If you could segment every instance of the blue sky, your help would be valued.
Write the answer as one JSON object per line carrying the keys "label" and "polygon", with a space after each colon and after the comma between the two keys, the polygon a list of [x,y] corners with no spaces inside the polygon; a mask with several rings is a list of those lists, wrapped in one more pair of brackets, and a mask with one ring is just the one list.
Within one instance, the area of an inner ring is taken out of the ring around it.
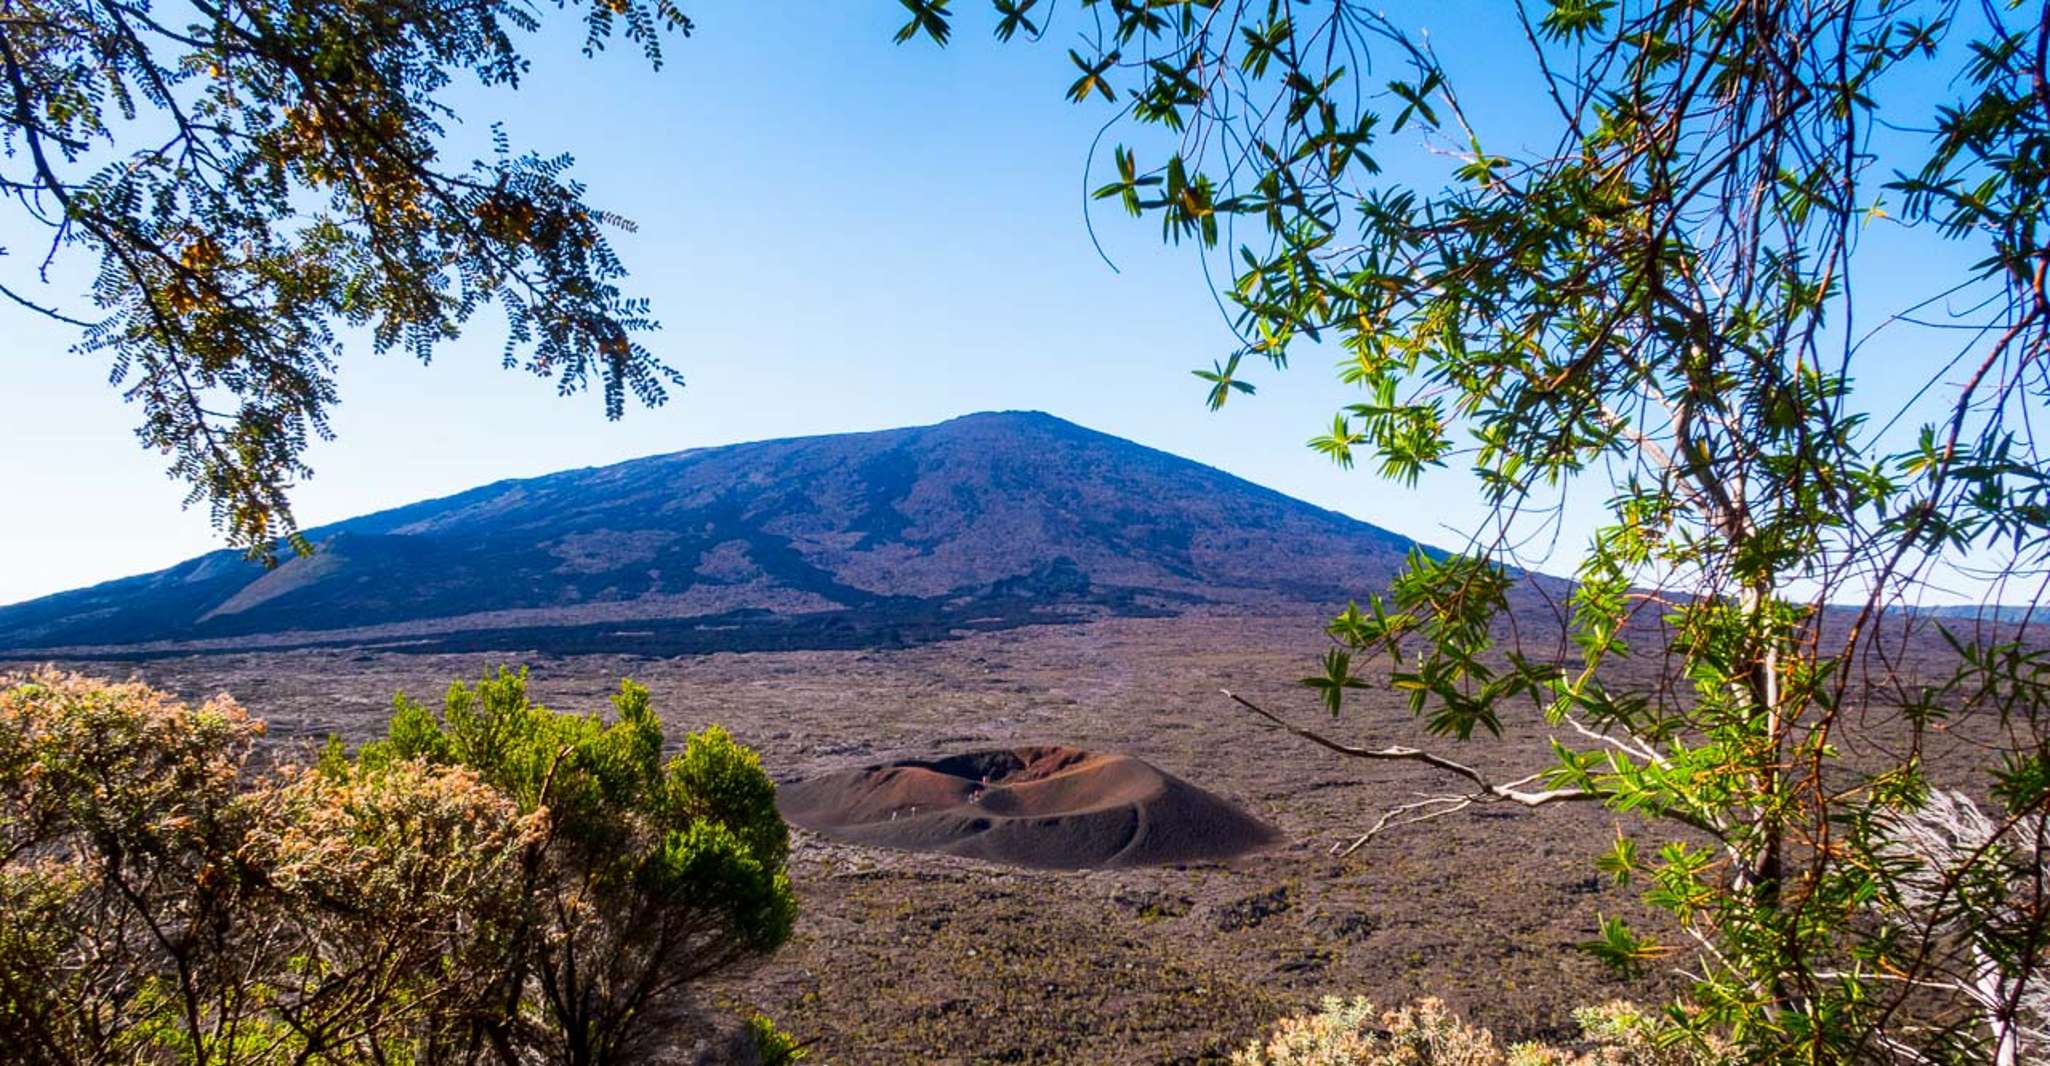
{"label": "blue sky", "polygon": [[[475,139],[501,118],[517,147],[572,151],[594,201],[640,223],[617,244],[666,325],[650,344],[689,379],[667,406],[606,423],[595,396],[557,398],[547,383],[498,369],[499,327],[491,312],[427,366],[356,343],[343,364],[335,440],[311,451],[316,477],[296,491],[300,520],[309,526],[494,480],[732,441],[922,424],[984,409],[1035,408],[1192,458],[1422,540],[1457,544],[1480,513],[1462,475],[1452,471],[1412,491],[1332,467],[1303,447],[1348,397],[1312,349],[1287,374],[1259,374],[1260,395],[1211,415],[1189,370],[1229,351],[1232,341],[1190,255],[1159,245],[1157,229],[1098,204],[1095,229],[1118,272],[1099,259],[1084,225],[1083,160],[1108,108],[1070,105],[1060,95],[1072,76],[1063,40],[1000,47],[989,40],[986,5],[965,2],[953,46],[892,45],[901,9],[888,1],[777,4],[732,0],[691,6],[698,34],[668,43],[668,66],[654,73],[626,48],[586,61],[568,32],[535,39],[536,71],[518,93],[464,89],[453,97]],[[0,486],[10,503],[0,537],[0,604],[164,566],[219,545],[202,509],[180,510],[185,490],[129,433],[138,414],[108,387],[102,358],[69,354],[70,331],[0,307],[0,392],[10,416],[0,437]],[[1527,69],[1504,4],[1471,0],[1414,5],[1396,21],[1431,32],[1452,70],[1507,128],[1537,99]],[[81,290],[75,270],[43,290],[28,279],[38,234],[0,212],[0,276],[54,302]],[[1445,165],[1398,143],[1386,152],[1397,168]]]}

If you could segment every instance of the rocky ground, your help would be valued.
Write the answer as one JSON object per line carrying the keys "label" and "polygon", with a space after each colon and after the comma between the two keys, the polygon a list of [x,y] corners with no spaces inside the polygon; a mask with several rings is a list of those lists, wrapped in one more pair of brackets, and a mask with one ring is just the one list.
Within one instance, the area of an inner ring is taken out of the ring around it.
{"label": "rocky ground", "polygon": [[[649,685],[675,736],[716,721],[757,749],[781,781],[892,758],[1041,741],[1134,755],[1234,801],[1283,832],[1280,846],[1224,863],[1074,873],[1021,870],[953,857],[863,849],[797,832],[791,868],[803,914],[794,940],[775,958],[706,992],[723,1008],[762,1010],[814,1044],[814,1061],[838,1063],[1136,1063],[1217,1061],[1279,1016],[1331,995],[1365,994],[1382,1003],[1435,994],[1507,1039],[1567,1036],[1574,1005],[1660,989],[1622,984],[1572,947],[1593,934],[1599,913],[1634,913],[1629,893],[1593,876],[1592,860],[1621,827],[1643,834],[1637,823],[1594,809],[1487,809],[1388,834],[1346,858],[1330,853],[1382,809],[1444,784],[1415,765],[1349,762],[1268,728],[1218,695],[1227,686],[1309,725],[1323,714],[1292,680],[1310,671],[1322,614],[1308,609],[1259,617],[1116,619],[1083,625],[1026,627],[900,650],[754,653],[659,659],[606,656],[425,656],[320,650],[73,665],[104,675],[134,674],[193,698],[225,689],[270,721],[276,750],[306,749],[331,732],[357,739],[378,729],[395,690],[425,697],[502,659],[529,662],[538,698],[558,709],[598,708],[623,675]],[[1368,691],[1330,731],[1357,742],[1419,742],[1424,735],[1392,695]],[[1541,733],[1515,730],[1502,741],[1471,745],[1468,757],[1498,771],[1530,767]]]}

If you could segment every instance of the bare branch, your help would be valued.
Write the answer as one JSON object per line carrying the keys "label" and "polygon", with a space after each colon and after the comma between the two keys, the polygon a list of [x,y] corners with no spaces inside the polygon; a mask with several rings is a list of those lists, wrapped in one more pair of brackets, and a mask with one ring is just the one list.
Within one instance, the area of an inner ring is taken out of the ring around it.
{"label": "bare branch", "polygon": [[1472,767],[1421,749],[1399,746],[1372,748],[1350,746],[1297,726],[1228,690],[1220,690],[1224,696],[1284,731],[1347,757],[1374,760],[1419,762],[1470,780],[1476,787],[1470,792],[1435,796],[1385,812],[1373,827],[1341,852],[1348,854],[1385,829],[1449,815],[1478,803],[1508,802],[1532,808],[1555,803],[1598,800],[1604,797],[1598,792],[1576,788],[1530,789],[1523,787],[1544,777],[1544,771],[1537,771],[1507,783],[1493,783]]}

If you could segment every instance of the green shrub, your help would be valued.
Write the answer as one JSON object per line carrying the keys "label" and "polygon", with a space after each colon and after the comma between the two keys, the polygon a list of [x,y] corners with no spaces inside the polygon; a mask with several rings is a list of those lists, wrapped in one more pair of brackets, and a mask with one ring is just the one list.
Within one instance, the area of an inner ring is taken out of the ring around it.
{"label": "green shrub", "polygon": [[409,759],[467,767],[530,812],[546,810],[549,823],[524,872],[527,913],[495,982],[503,1007],[484,1027],[499,1046],[539,1045],[554,1062],[600,1064],[627,1060],[650,1034],[649,1021],[693,980],[750,957],[770,953],[788,937],[796,912],[784,867],[789,839],[757,757],[716,726],[688,738],[682,755],[662,761],[663,732],[644,687],[625,681],[614,698],[615,720],[553,712],[529,700],[525,671],[502,670],[471,685],[452,685],[438,715],[401,696],[386,739],[364,746],[357,763],[367,769]]}
{"label": "green shrub", "polygon": [[801,1042],[791,1035],[780,1030],[771,1019],[757,1012],[748,1018],[748,1030],[760,1066],[790,1066],[807,1058],[808,1054]]}

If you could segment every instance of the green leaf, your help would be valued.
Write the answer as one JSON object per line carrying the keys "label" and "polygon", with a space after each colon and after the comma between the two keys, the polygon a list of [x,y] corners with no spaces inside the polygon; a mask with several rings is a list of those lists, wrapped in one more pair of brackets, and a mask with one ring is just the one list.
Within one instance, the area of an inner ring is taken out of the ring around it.
{"label": "green leaf", "polygon": [[950,16],[947,9],[951,0],[900,0],[901,4],[911,13],[911,18],[893,35],[895,43],[902,44],[921,34],[943,47],[949,42],[951,31]]}
{"label": "green leaf", "polygon": [[1349,652],[1334,648],[1326,651],[1322,662],[1324,674],[1302,679],[1299,684],[1318,690],[1321,700],[1333,717],[1340,713],[1344,691],[1350,689],[1363,689],[1369,687],[1364,681],[1352,675],[1350,667],[1351,657]]}

